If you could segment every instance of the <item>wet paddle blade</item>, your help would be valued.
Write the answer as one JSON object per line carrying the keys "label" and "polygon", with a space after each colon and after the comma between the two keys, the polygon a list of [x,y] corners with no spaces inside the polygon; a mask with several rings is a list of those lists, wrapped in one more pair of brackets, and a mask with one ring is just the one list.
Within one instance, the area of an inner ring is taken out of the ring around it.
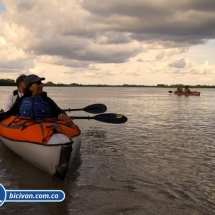
{"label": "wet paddle blade", "polygon": [[99,113],[104,113],[107,109],[106,105],[102,104],[94,104],[90,105],[84,108],[72,109],[68,108],[70,109],[63,109],[63,111],[69,111],[67,112],[74,111],[78,111],[82,110],[86,112],[94,114]]}
{"label": "wet paddle blade", "polygon": [[120,114],[112,113],[104,113],[106,114],[101,114],[93,116],[93,117],[88,116],[82,117],[84,116],[70,116],[70,118],[75,119],[88,119],[88,120],[92,119],[102,122],[116,124],[121,124],[127,122],[127,120],[128,120],[126,116]]}
{"label": "wet paddle blade", "polygon": [[99,121],[108,123],[119,124],[127,122],[127,120],[128,120],[126,116],[120,114],[110,113],[105,113],[107,114],[103,114],[97,115],[93,117],[94,119]]}
{"label": "wet paddle blade", "polygon": [[90,105],[82,109],[85,110],[83,111],[94,114],[98,113],[102,113],[106,112],[107,108],[106,105],[102,104],[92,104],[94,105]]}

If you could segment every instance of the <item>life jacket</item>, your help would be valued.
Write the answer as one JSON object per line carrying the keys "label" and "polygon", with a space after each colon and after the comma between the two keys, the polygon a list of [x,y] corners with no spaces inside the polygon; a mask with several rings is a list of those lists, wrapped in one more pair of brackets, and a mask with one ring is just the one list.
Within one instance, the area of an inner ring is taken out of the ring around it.
{"label": "life jacket", "polygon": [[46,117],[50,116],[50,108],[48,102],[44,101],[42,97],[43,96],[37,95],[33,97],[27,97],[23,98],[23,99],[20,106],[20,114],[21,116],[32,117]]}
{"label": "life jacket", "polygon": [[13,99],[12,104],[14,104],[19,97],[18,91],[16,90],[14,90],[13,93]]}

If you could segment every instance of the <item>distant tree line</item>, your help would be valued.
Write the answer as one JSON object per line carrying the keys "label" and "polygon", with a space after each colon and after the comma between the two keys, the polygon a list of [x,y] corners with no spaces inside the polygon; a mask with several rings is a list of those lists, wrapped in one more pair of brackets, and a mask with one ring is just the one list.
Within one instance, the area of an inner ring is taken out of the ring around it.
{"label": "distant tree line", "polygon": [[[54,86],[59,87],[57,86],[61,87],[66,86],[70,87],[68,86],[75,87],[112,87],[110,86],[117,87],[148,87],[150,86],[144,85],[131,85],[127,84],[119,85],[113,85],[97,84],[90,84],[86,85],[75,83],[68,84],[58,83],[57,84],[50,81],[42,84],[44,84],[44,86]],[[14,80],[10,79],[0,79],[0,86],[16,86],[16,84]],[[150,87],[155,87],[156,86],[152,86]]]}
{"label": "distant tree line", "polygon": [[[185,88],[183,87],[188,86],[190,88],[215,88],[215,86],[213,85],[185,85],[181,84],[182,88]],[[167,85],[163,84],[157,84],[157,87],[162,87],[167,88],[165,87],[170,88],[176,88],[180,85],[178,84]]]}
{"label": "distant tree line", "polygon": [[16,86],[16,84],[14,80],[10,79],[0,79],[0,86]]}
{"label": "distant tree line", "polygon": [[[72,87],[159,87],[164,88],[162,87],[173,88],[177,88],[178,86],[178,84],[167,85],[165,84],[157,84],[156,86],[148,85],[135,85],[131,84],[115,85],[96,84],[86,85],[75,83],[68,84],[58,83],[57,84],[50,81],[45,83],[44,82],[44,86],[65,87],[63,86]],[[0,86],[16,86],[16,84],[14,80],[12,79],[0,79]],[[208,85],[189,85],[189,88],[215,88],[215,87],[213,84],[212,86]],[[183,89],[186,85],[182,85]]]}

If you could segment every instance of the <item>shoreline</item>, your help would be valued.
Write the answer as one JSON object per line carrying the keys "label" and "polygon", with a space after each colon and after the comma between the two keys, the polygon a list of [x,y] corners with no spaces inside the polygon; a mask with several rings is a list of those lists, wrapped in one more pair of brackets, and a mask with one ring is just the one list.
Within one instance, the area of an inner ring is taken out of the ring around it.
{"label": "shoreline", "polygon": [[[105,87],[103,88],[108,87],[112,87],[127,88],[125,87],[136,88],[134,87],[139,88],[173,88],[177,89],[177,86],[173,85],[174,86],[155,86],[139,85],[83,85],[79,84],[81,85],[64,84],[47,85],[45,82],[43,85],[45,87]],[[215,86],[190,86],[189,84],[189,88],[215,88]],[[16,85],[0,85],[2,87],[16,87]],[[182,88],[184,88],[183,86]]]}

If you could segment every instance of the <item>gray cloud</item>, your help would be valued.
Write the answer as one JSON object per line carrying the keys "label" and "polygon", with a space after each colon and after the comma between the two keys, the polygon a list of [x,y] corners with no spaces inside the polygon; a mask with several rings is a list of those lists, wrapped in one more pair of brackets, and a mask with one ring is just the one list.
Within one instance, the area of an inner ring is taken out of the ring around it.
{"label": "gray cloud", "polygon": [[97,39],[95,39],[95,42],[101,44],[119,44],[128,43],[132,41],[128,35],[129,34],[118,32],[105,32],[107,33],[97,35]]}
{"label": "gray cloud", "polygon": [[[84,9],[85,9],[95,15],[99,16],[103,16],[107,17],[115,15],[127,16],[134,17],[143,16],[143,14],[148,15],[153,14],[157,15],[158,14],[165,14],[165,12],[158,8],[162,5],[157,4],[157,7],[156,5],[156,1],[150,2],[152,1],[146,1],[144,2],[140,0],[135,0],[131,1],[127,0],[116,0],[118,1],[112,0],[104,0],[98,4],[97,0],[92,0],[91,2],[88,1],[84,1],[82,5]],[[165,5],[165,0],[163,2]]]}
{"label": "gray cloud", "polygon": [[0,60],[0,73],[9,73],[18,74],[23,73],[27,74],[29,73],[29,69],[34,67],[35,63],[34,64],[34,59],[28,58],[30,59],[21,59],[10,61],[6,61]]}
{"label": "gray cloud", "polygon": [[163,58],[165,54],[165,51],[163,51],[161,52],[156,55],[156,59],[159,60]]}
{"label": "gray cloud", "polygon": [[[45,13],[46,9],[42,8],[37,2],[32,0],[33,1],[25,1],[17,5],[18,12],[22,11],[27,13],[31,9],[35,6],[36,13],[35,15],[37,19],[26,19],[26,14],[13,16],[17,19],[12,21],[26,25],[33,30],[37,27],[36,20],[40,18],[37,13],[41,13],[43,19],[43,26],[47,28],[46,21],[49,21],[53,27],[57,27],[58,33],[70,35],[77,35],[96,39],[97,33],[107,35],[109,34],[109,41],[120,41],[120,39],[117,35],[121,36],[121,39],[127,41],[133,40],[153,42],[156,41],[172,41],[176,43],[181,43],[185,46],[202,43],[206,40],[215,38],[215,2],[210,0],[202,1],[198,0],[180,1],[176,5],[174,1],[164,0],[161,2],[157,0],[151,1],[133,0],[135,1],[123,0],[104,0],[98,3],[98,0],[84,1],[81,3],[76,1],[80,9],[84,9],[88,13],[82,22],[78,20],[76,21],[81,25],[75,25],[75,17],[69,16],[66,12],[63,17],[61,16],[60,9],[54,8],[50,4],[50,14]],[[128,34],[123,37],[119,33],[130,33],[130,37]],[[75,10],[74,6],[68,5],[71,7],[66,10]]]}
{"label": "gray cloud", "polygon": [[174,62],[170,64],[169,63],[169,67],[182,68],[184,68],[186,66],[186,62],[184,58],[181,58],[181,59]]}
{"label": "gray cloud", "polygon": [[10,71],[9,70],[11,71],[20,70],[24,68],[25,64],[25,61],[27,60],[16,60],[9,62],[9,63],[5,61],[0,61],[0,66],[1,70],[6,70]]}
{"label": "gray cloud", "polygon": [[145,62],[141,59],[137,59],[137,62]]}
{"label": "gray cloud", "polygon": [[[70,67],[87,67],[91,63],[123,63],[129,61],[129,59],[144,51],[142,45],[149,45],[155,49],[158,48],[189,47],[193,45],[205,43],[208,39],[215,39],[215,1],[209,0],[193,0],[176,2],[169,0],[156,0],[152,1],[148,0],[144,1],[140,0],[104,0],[100,1],[96,0],[84,1],[74,0],[68,1],[64,0],[55,2],[55,4],[50,3],[48,8],[46,2],[41,0],[25,0],[23,1],[13,1],[9,3],[5,0],[6,11],[4,17],[9,26],[17,25],[17,29],[13,29],[18,38],[14,38],[5,30],[4,34],[9,43],[18,49],[21,49],[30,54],[36,57],[45,55],[52,56],[59,56],[59,60],[55,62],[58,65],[64,65]],[[187,65],[185,61],[182,59],[168,65],[171,67],[182,68]],[[161,51],[156,57],[157,61],[163,59],[166,53]],[[16,68],[21,68],[23,62],[22,59]],[[141,59],[138,59],[139,62],[146,62]],[[2,62],[0,67],[4,67]],[[18,62],[14,61],[14,65]]]}
{"label": "gray cloud", "polygon": [[137,62],[154,62],[154,60],[149,60],[137,59]]}
{"label": "gray cloud", "polygon": [[[97,4],[97,0],[83,1],[83,7],[91,13],[90,18],[95,22],[99,22],[100,19],[106,26],[106,28],[112,28],[112,30],[119,31],[130,32],[131,34],[130,38],[134,40],[145,41],[151,43],[158,41],[168,47],[167,41],[174,42],[170,44],[172,47],[181,46],[187,46],[204,43],[206,40],[215,38],[215,2],[210,0],[203,1],[197,0],[193,0],[178,2],[176,5],[174,1],[165,0],[161,2],[159,1],[143,1],[137,0],[131,1],[125,0],[105,0]],[[115,27],[110,23],[114,22]]]}
{"label": "gray cloud", "polygon": [[85,61],[76,61],[63,58],[55,62],[56,65],[63,65],[67,67],[80,68],[88,68],[90,63],[91,62]]}
{"label": "gray cloud", "polygon": [[35,4],[35,3],[29,0],[28,1],[24,1],[17,4],[17,10],[21,12],[26,11],[32,10]]}
{"label": "gray cloud", "polygon": [[0,68],[0,73],[15,73],[16,74],[21,72],[23,70],[19,69],[15,69],[5,68]]}
{"label": "gray cloud", "polygon": [[62,58],[75,60],[79,61],[107,63],[117,63],[126,62],[129,58],[134,56],[139,53],[143,49],[139,46],[133,47],[129,47],[129,45],[124,45],[120,46],[120,44],[114,45],[114,47],[110,47],[105,45],[97,46],[97,44],[90,44],[88,40],[84,39],[80,40],[78,37],[72,36],[67,36],[66,38],[58,37],[57,38],[53,35],[46,39],[41,40],[37,40],[29,45],[28,50],[29,54],[32,50],[35,55],[50,55],[61,56]]}

